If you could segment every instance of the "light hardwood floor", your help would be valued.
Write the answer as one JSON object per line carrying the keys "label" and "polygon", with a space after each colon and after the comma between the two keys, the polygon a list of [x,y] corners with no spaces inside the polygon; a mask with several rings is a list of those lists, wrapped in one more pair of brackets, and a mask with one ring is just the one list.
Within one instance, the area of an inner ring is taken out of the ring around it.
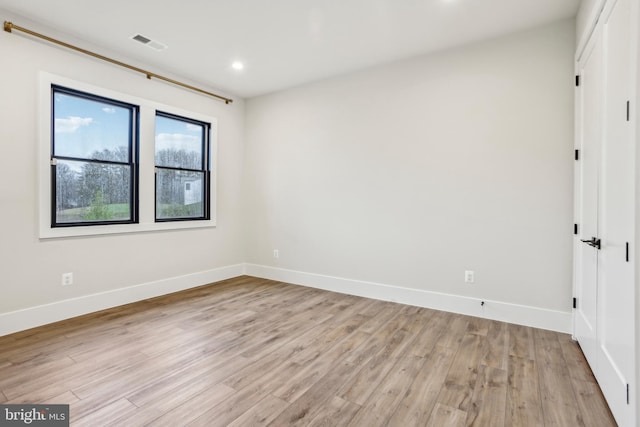
{"label": "light hardwood floor", "polygon": [[255,278],[243,277],[96,313],[0,338],[0,403],[69,403],[72,426],[259,426],[465,426],[615,426],[611,414],[577,344],[568,335],[482,319],[334,293]]}

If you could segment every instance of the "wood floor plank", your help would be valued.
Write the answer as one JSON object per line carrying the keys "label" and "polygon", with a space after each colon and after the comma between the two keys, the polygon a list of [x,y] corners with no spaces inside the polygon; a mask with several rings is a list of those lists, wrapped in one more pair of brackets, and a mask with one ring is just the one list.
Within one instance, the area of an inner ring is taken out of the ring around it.
{"label": "wood floor plank", "polygon": [[539,376],[541,399],[545,426],[584,426],[584,419],[579,409],[570,375],[560,347],[557,335],[550,331],[540,330],[534,330],[536,357],[536,364]]}
{"label": "wood floor plank", "polygon": [[370,349],[371,347],[365,343],[352,352],[348,358],[336,366],[324,377],[317,382],[299,398],[293,402],[280,414],[272,421],[271,425],[276,426],[288,426],[305,425],[322,413],[326,402],[333,398],[337,391],[345,382],[349,382],[354,375],[358,372],[358,368],[364,365],[373,357]]}
{"label": "wood floor plank", "polygon": [[328,400],[333,397],[334,391],[339,387],[343,378],[353,371],[354,367],[344,362],[337,370],[329,374],[316,383],[299,398],[291,404],[272,421],[271,425],[276,426],[300,426],[305,425],[322,413],[322,409]]}
{"label": "wood floor plank", "polygon": [[571,377],[578,380],[596,383],[596,380],[580,348],[579,344],[575,341],[573,341],[569,335],[559,335],[558,340],[561,347],[562,353],[569,369],[569,373]]}
{"label": "wood floor plank", "polygon": [[353,351],[364,343],[370,336],[362,331],[356,331],[345,338],[323,354],[323,357],[318,358],[311,363],[301,364],[301,368],[295,374],[282,377],[285,379],[279,387],[273,391],[273,395],[289,402],[295,401],[319,380],[329,372],[331,368],[347,357]]}
{"label": "wood floor plank", "polygon": [[474,334],[482,336],[487,336],[490,327],[492,323],[490,320],[476,317],[470,317],[467,327],[467,333]]}
{"label": "wood floor plank", "polygon": [[507,331],[508,326],[505,322],[491,321],[488,329],[482,352],[483,354],[481,364],[506,371],[508,370],[509,356],[509,335]]}
{"label": "wood floor plank", "polygon": [[[47,329],[41,341],[34,341],[31,339],[21,339],[15,340],[14,344],[6,347],[3,353],[3,359],[10,362],[15,365],[19,365],[24,367],[40,365],[49,362],[52,354],[57,354],[61,349],[67,352],[73,347],[84,344],[84,339],[80,338],[76,339],[68,338],[64,335],[62,331],[58,335],[54,335]],[[48,350],[46,353],[41,350],[46,347]]]}
{"label": "wood floor plank", "polygon": [[69,403],[72,425],[139,426],[209,425],[334,426],[355,425],[422,426],[426,425],[555,426],[612,426],[616,425],[579,347],[568,335],[455,314],[336,293],[245,276],[117,307],[0,338],[0,403]]}
{"label": "wood floor plank", "polygon": [[524,358],[528,358],[535,361],[535,349],[532,329],[520,325],[508,324],[509,339],[509,344],[510,348],[509,355]]}
{"label": "wood floor plank", "polygon": [[380,384],[375,389],[374,393],[369,397],[353,419],[349,425],[354,426],[369,426],[386,425],[388,420],[400,403],[405,393],[410,386],[425,362],[424,358],[410,354],[399,360]]}
{"label": "wood floor plank", "polygon": [[569,335],[565,334],[558,334],[557,337],[560,344],[573,386],[580,411],[584,415],[583,418],[586,426],[595,426],[607,427],[616,425],[612,414],[605,400],[594,376],[577,342],[573,341]]}
{"label": "wood floor plank", "polygon": [[213,386],[205,393],[198,394],[193,397],[182,404],[154,419],[151,424],[155,427],[173,427],[177,425],[184,426],[193,421],[209,410],[209,408],[214,407],[237,392],[233,389],[221,383]]}
{"label": "wood floor plank", "polygon": [[[352,383],[346,383],[338,395],[344,399],[362,405],[373,391],[374,387],[386,376],[395,361],[405,349],[415,338],[415,333],[411,334],[407,328],[407,324],[410,319],[400,313],[398,313],[383,324],[379,324],[379,329],[372,335],[370,344],[375,343],[372,352],[375,356],[365,365],[360,370],[355,376]],[[380,347],[379,351],[373,350]]]}
{"label": "wood floor plank", "polygon": [[[12,334],[8,335],[0,336],[0,348],[7,349],[16,348],[16,341],[18,336],[25,334],[26,330],[21,332],[19,332]],[[38,328],[34,328],[38,334],[42,334],[43,330]],[[4,356],[1,360],[5,361]]]}
{"label": "wood floor plank", "polygon": [[427,423],[427,427],[461,427],[465,426],[465,421],[467,416],[466,412],[438,403],[434,409]]}
{"label": "wood floor plank", "polygon": [[392,368],[396,360],[410,341],[410,336],[406,331],[399,329],[391,338],[388,344],[367,363],[363,366],[354,377],[352,381],[347,382],[338,395],[344,399],[362,405],[367,399]]}
{"label": "wood floor plank", "polygon": [[8,388],[4,388],[3,391],[12,401],[28,402],[30,400],[42,401],[60,394],[75,387],[88,383],[93,383],[120,371],[128,367],[130,362],[125,359],[116,359],[105,365],[96,365],[90,362],[76,363],[58,371],[52,372]]}
{"label": "wood floor plank", "polygon": [[444,333],[441,333],[434,344],[453,349],[457,349],[461,344],[464,337],[465,337],[468,324],[470,317],[466,316],[458,315],[451,313],[444,313],[445,321],[445,326]]}
{"label": "wood floor plank", "polygon": [[151,382],[146,386],[126,395],[127,399],[139,407],[154,406],[158,406],[158,402],[161,402],[168,397],[173,400],[173,396],[187,394],[204,390],[213,385],[226,379],[231,372],[241,369],[250,363],[249,361],[241,356],[233,358],[215,360],[205,359],[182,370],[178,370],[166,376],[160,377],[157,381]]}
{"label": "wood floor plank", "polygon": [[581,413],[585,426],[590,427],[614,427],[617,425],[614,420],[613,416],[603,397],[600,389],[596,383],[591,381],[586,381],[578,379],[572,379],[572,383],[575,390],[580,413]]}
{"label": "wood floor plank", "polygon": [[70,423],[75,427],[79,427],[86,426],[91,427],[108,425],[114,414],[120,414],[120,415],[133,412],[137,409],[135,405],[123,398],[105,406],[98,410],[84,417],[78,419],[74,417],[74,414],[71,410],[70,417]]}
{"label": "wood floor plank", "polygon": [[469,408],[473,392],[475,388],[478,375],[478,368],[480,364],[481,337],[473,334],[466,334],[464,337],[452,364],[447,374],[444,385],[438,397],[437,401],[445,406],[459,409],[466,413]]}
{"label": "wood floor plank", "polygon": [[288,406],[288,403],[272,395],[267,395],[266,397],[250,408],[232,422],[228,424],[228,427],[239,427],[250,426],[255,427],[267,425]]}
{"label": "wood floor plank", "polygon": [[[323,338],[326,333],[330,333],[331,328],[326,329],[323,325],[319,325],[273,352],[239,370],[231,375],[225,380],[225,384],[237,390],[241,390],[247,387],[254,387],[259,384],[264,386],[264,391],[272,392],[289,382],[290,386],[297,383],[298,377],[315,368],[313,362],[321,356],[324,364],[326,359],[333,359],[327,351],[336,343]],[[341,352],[349,351],[352,347],[348,344]]]}
{"label": "wood floor plank", "polygon": [[313,328],[314,324],[328,320],[332,316],[328,313],[311,311],[303,311],[290,316],[277,327],[265,332],[263,338],[242,353],[244,357],[258,359],[284,344],[301,335]]}
{"label": "wood floor plank", "polygon": [[567,371],[557,364],[550,366],[538,365],[541,392],[541,396],[545,426],[584,426],[584,420],[582,415],[579,410],[572,383]]}
{"label": "wood floor plank", "polygon": [[[5,390],[19,387],[24,384],[29,382],[35,378],[40,378],[51,375],[54,376],[61,371],[76,364],[74,360],[64,355],[59,355],[58,358],[49,361],[45,363],[28,368],[28,369],[21,365],[15,364],[8,365],[0,369],[0,389]],[[18,390],[15,394],[19,395]]]}
{"label": "wood floor plank", "polygon": [[476,385],[467,414],[466,426],[482,426],[501,427],[505,426],[505,410],[506,404],[508,383],[507,378],[507,371],[491,367],[484,365],[480,365]]}
{"label": "wood floor plank", "polygon": [[391,416],[387,425],[394,426],[423,426],[428,418],[434,407],[438,396],[444,384],[448,372],[454,359],[455,353],[453,350],[442,347],[436,347],[427,357],[423,366],[418,373]]}
{"label": "wood floor plank", "polygon": [[559,338],[559,334],[546,330],[532,330],[535,344],[535,360],[538,365],[561,364],[566,364],[566,360],[563,353]]}
{"label": "wood floor plank", "polygon": [[256,391],[251,387],[248,387],[231,395],[220,403],[212,407],[192,421],[183,425],[191,427],[225,427],[267,397],[267,395]]}
{"label": "wood floor plank", "polygon": [[70,391],[67,391],[57,396],[36,402],[31,403],[48,404],[66,404],[70,405],[80,401],[78,397]]}
{"label": "wood floor plank", "polygon": [[[168,373],[181,372],[193,366],[187,358],[182,357],[177,359],[170,359],[173,363],[169,364],[163,360],[151,360],[150,367],[144,366],[137,366],[123,370],[116,375],[110,377],[99,383],[91,383],[86,386],[90,388],[82,388],[84,393],[81,397],[81,401],[75,405],[75,412],[80,415],[84,415],[120,397],[135,393],[157,382],[159,378]],[[219,370],[215,372],[216,382],[230,374],[225,370]],[[202,361],[204,364],[206,360],[215,360],[215,356],[207,356],[197,359],[198,362]],[[79,393],[74,390],[74,393]]]}
{"label": "wood floor plank", "polygon": [[177,347],[172,351],[159,354],[134,364],[129,365],[125,362],[120,369],[104,377],[88,381],[83,384],[72,389],[80,398],[84,399],[94,394],[100,395],[104,398],[120,393],[123,388],[130,391],[138,390],[155,381],[168,372],[184,369],[185,367],[212,356],[219,347],[219,343],[215,342],[211,343],[203,339],[202,342],[194,343],[189,347]]}
{"label": "wood floor plank", "polygon": [[130,366],[127,366],[120,369],[114,369],[110,374],[100,378],[96,381],[88,381],[71,388],[71,390],[83,400],[93,395],[97,395],[102,398],[106,398],[120,394],[122,389],[131,390],[137,390],[154,381],[164,373],[174,371],[184,364],[189,364],[193,362],[197,356],[190,353],[180,353],[167,355],[163,357],[155,357]]}
{"label": "wood floor plank", "polygon": [[[282,368],[287,356],[292,351],[287,348],[283,348],[275,351],[257,360],[245,358],[251,362],[244,367],[239,369],[224,380],[226,385],[239,391],[256,383],[262,377],[267,374],[281,375],[277,371]],[[287,363],[284,367],[288,368],[292,368],[291,363]]]}
{"label": "wood floor plank", "polygon": [[424,308],[411,306],[404,306],[400,314],[405,317],[406,317],[407,321],[405,323],[405,329],[411,333],[416,334],[422,333],[422,332],[436,312],[436,311]]}
{"label": "wood floor plank", "polygon": [[[323,355],[325,351],[331,348],[337,343],[349,335],[354,333],[360,326],[368,320],[368,317],[360,314],[357,314],[343,319],[343,322],[336,324],[332,322],[326,322],[326,328],[323,327],[313,330],[314,339],[308,346],[295,354],[291,359],[294,362],[304,365],[311,363]],[[364,333],[362,331],[357,332]]]}
{"label": "wood floor plank", "polygon": [[[161,389],[152,394],[145,394],[143,404],[134,403],[139,408],[135,412],[126,414],[123,416],[116,416],[113,422],[114,425],[129,426],[140,426],[149,424],[162,415],[167,413],[184,404],[193,398],[201,394],[209,394],[212,389],[214,393],[218,391],[216,387],[219,383],[219,378],[223,376],[219,370],[213,370],[192,378],[174,387],[169,390]],[[82,411],[84,405],[95,405],[96,403],[90,398],[82,401],[76,406],[76,411]]]}
{"label": "wood floor plank", "polygon": [[376,332],[393,318],[399,314],[402,307],[398,305],[390,303],[381,303],[381,307],[374,316],[371,317],[370,320],[360,327],[360,330],[367,333],[372,333]]}
{"label": "wood floor plank", "polygon": [[538,378],[538,374],[535,361],[528,358],[521,358],[514,356],[510,356],[508,371],[508,382],[506,418],[506,425],[516,427],[526,427],[530,425],[544,425],[544,420],[540,398],[540,390]]}
{"label": "wood floor plank", "polygon": [[447,331],[448,327],[449,318],[445,312],[435,312],[429,319],[421,332],[417,336],[411,348],[412,353],[418,356],[425,357],[434,349],[441,335]]}
{"label": "wood floor plank", "polygon": [[347,401],[336,396],[334,396],[330,401],[325,404],[321,412],[313,419],[309,423],[306,427],[346,427],[361,407],[355,403]]}

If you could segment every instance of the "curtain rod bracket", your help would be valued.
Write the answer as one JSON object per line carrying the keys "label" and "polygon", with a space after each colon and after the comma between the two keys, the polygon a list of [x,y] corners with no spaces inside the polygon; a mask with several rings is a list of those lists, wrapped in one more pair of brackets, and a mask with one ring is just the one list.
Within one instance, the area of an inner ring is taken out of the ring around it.
{"label": "curtain rod bracket", "polygon": [[159,80],[163,80],[168,83],[224,101],[226,105],[232,104],[233,100],[229,98],[180,82],[122,62],[91,51],[67,43],[25,28],[13,24],[12,22],[4,21],[4,31],[11,33],[13,29],[20,31],[32,36],[46,41],[81,53],[130,70],[147,75],[146,76],[150,81],[152,77]]}

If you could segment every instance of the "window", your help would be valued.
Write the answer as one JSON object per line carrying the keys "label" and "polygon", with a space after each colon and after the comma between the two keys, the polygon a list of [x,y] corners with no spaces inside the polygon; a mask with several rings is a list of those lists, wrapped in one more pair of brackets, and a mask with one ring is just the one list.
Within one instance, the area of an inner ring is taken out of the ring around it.
{"label": "window", "polygon": [[54,85],[50,87],[52,92],[51,174],[52,207],[51,227],[106,224],[133,223],[137,221],[137,172],[135,158],[137,150],[138,134],[137,130],[138,106]]}
{"label": "window", "polygon": [[[217,148],[217,120],[209,115],[156,102],[128,93],[124,93],[40,71],[39,104],[39,148],[38,153],[39,235],[41,239],[216,227],[216,175],[214,170]],[[179,102],[189,104],[190,99],[186,97]]]}
{"label": "window", "polygon": [[156,205],[156,221],[189,220],[205,220],[209,218],[209,201],[207,196],[209,192],[209,142],[210,124],[175,115],[157,111],[155,125]]}

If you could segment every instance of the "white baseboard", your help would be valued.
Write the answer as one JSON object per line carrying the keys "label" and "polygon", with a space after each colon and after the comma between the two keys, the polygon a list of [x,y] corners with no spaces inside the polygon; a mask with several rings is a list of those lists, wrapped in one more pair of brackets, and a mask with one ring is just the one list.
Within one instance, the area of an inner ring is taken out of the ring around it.
{"label": "white baseboard", "polygon": [[195,287],[240,276],[244,274],[252,276],[353,295],[446,311],[567,333],[572,333],[572,316],[570,312],[564,312],[489,300],[485,300],[484,306],[480,305],[481,299],[356,280],[252,264],[238,264],[200,272],[151,282],[24,309],[0,314],[0,336],[6,335],[66,319]]}
{"label": "white baseboard", "polygon": [[85,296],[0,314],[0,336],[94,312],[159,296],[239,276],[244,274],[244,264],[237,264],[196,273],[154,281],[133,286]]}
{"label": "white baseboard", "polygon": [[[245,264],[245,271],[247,275],[300,285],[353,295],[434,309],[517,324],[566,333],[571,333],[572,327],[572,313],[502,302],[401,287],[303,272],[253,264]],[[484,306],[480,305],[484,301]]]}

